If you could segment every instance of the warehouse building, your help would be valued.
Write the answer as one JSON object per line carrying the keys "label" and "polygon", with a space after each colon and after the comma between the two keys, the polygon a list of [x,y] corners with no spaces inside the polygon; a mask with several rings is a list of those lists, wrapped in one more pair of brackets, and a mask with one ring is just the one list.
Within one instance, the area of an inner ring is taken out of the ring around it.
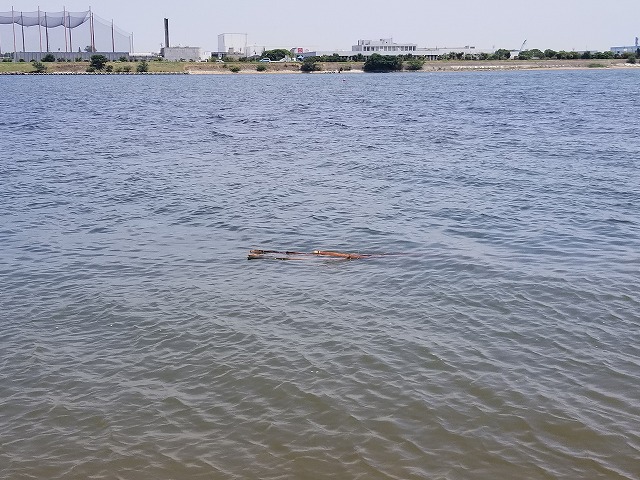
{"label": "warehouse building", "polygon": [[161,56],[167,61],[200,61],[202,58],[202,47],[191,47],[187,46],[183,47],[178,47],[166,47],[162,48],[161,52]]}
{"label": "warehouse building", "polygon": [[639,43],[639,39],[637,36],[635,39],[635,45],[633,46],[629,46],[611,47],[609,50],[615,54],[633,53],[634,54],[638,53],[638,49],[640,48]]}
{"label": "warehouse building", "polygon": [[413,43],[395,43],[392,38],[384,38],[377,41],[369,40],[358,40],[357,45],[353,45],[351,50],[308,51],[300,52],[298,48],[291,51],[296,55],[304,58],[312,56],[328,56],[337,55],[342,58],[349,59],[359,55],[366,57],[376,54],[385,55],[410,55],[422,57],[428,60],[437,60],[438,57],[451,53],[462,53],[466,55],[478,55],[482,53],[486,53],[490,54],[494,51],[479,49],[473,46],[422,48]]}

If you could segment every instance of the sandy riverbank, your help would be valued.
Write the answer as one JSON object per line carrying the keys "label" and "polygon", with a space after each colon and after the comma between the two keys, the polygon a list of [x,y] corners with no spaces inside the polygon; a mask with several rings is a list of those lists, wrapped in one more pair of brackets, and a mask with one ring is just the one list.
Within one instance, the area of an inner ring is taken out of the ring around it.
{"label": "sandy riverbank", "polygon": [[[640,64],[636,65],[625,63],[625,60],[555,60],[523,61],[510,60],[506,61],[427,61],[419,72],[489,71],[538,70],[571,70],[625,68],[638,68]],[[241,68],[236,74],[277,73],[301,73],[297,63],[274,63],[266,64],[265,72],[258,72],[255,64],[239,63],[232,65]],[[322,70],[313,74],[340,73],[346,74],[353,73],[363,73],[363,62],[335,63],[320,63]],[[230,65],[202,63],[185,66],[185,70],[191,74],[232,74]]]}

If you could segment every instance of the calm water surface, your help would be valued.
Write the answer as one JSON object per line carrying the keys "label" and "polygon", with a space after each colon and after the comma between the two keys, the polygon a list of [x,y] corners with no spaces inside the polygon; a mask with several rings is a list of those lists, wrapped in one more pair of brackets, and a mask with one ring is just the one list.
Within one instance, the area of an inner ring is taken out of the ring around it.
{"label": "calm water surface", "polygon": [[[637,479],[640,472],[640,156],[638,133],[640,71],[614,71],[359,75],[0,77],[0,477],[4,479],[500,479]],[[354,261],[246,261],[249,248],[404,253],[408,255]]]}

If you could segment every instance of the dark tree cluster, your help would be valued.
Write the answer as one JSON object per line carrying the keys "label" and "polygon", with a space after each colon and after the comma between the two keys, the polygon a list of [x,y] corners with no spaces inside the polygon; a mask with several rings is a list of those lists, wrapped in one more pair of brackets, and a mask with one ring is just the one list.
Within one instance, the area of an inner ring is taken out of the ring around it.
{"label": "dark tree cluster", "polygon": [[321,67],[318,62],[318,57],[309,57],[305,58],[301,65],[300,70],[304,72],[309,72],[320,71]]}
{"label": "dark tree cluster", "polygon": [[385,56],[375,53],[365,61],[363,68],[365,72],[384,72],[401,71],[403,66],[403,60],[397,56],[385,55]]}
{"label": "dark tree cluster", "polygon": [[289,51],[285,49],[274,49],[272,50],[267,50],[262,54],[262,58],[268,58],[272,61],[279,61],[291,56]]}

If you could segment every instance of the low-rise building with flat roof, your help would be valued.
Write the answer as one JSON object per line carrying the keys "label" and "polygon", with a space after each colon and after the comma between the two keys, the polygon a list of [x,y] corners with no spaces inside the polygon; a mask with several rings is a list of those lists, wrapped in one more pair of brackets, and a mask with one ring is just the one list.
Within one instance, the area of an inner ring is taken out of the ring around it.
{"label": "low-rise building with flat roof", "polygon": [[368,53],[370,54],[375,53],[393,55],[398,55],[412,53],[417,50],[417,44],[408,43],[406,44],[400,44],[394,43],[392,38],[385,39],[380,39],[379,41],[365,40],[358,40],[357,45],[352,46],[352,51],[358,53]]}
{"label": "low-rise building with flat roof", "polygon": [[310,51],[306,50],[302,52],[298,49],[293,49],[291,53],[304,58],[314,56],[331,56],[336,55],[345,59],[352,59],[357,56],[369,57],[374,54],[387,55],[410,55],[422,57],[428,60],[437,60],[438,57],[452,53],[462,53],[465,55],[478,55],[482,53],[492,54],[494,51],[483,49],[478,49],[474,46],[422,48],[413,43],[395,43],[392,38],[387,38],[376,41],[368,40],[358,40],[357,45],[353,45],[351,50],[338,50]]}
{"label": "low-rise building with flat roof", "polygon": [[610,51],[616,54],[625,54],[623,53],[635,54],[639,53],[639,39],[637,36],[635,39],[635,45],[633,46],[626,46],[612,47],[611,46]]}
{"label": "low-rise building with flat roof", "polygon": [[178,47],[164,47],[161,51],[161,55],[165,60],[170,61],[198,61],[202,59],[202,47],[187,47],[189,46],[182,47]]}

